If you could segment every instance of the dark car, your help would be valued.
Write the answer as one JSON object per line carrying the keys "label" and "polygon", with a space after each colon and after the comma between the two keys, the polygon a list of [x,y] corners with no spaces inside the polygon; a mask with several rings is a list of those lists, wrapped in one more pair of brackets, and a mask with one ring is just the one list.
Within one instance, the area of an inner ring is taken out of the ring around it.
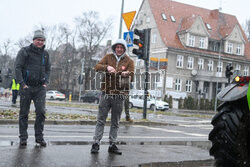
{"label": "dark car", "polygon": [[81,100],[82,102],[86,102],[98,104],[100,100],[102,93],[101,91],[87,91],[82,97],[81,95]]}

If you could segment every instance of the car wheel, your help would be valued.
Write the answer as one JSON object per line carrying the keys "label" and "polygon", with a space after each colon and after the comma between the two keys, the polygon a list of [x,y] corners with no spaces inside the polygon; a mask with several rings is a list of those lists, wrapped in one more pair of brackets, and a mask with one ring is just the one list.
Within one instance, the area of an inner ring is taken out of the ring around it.
{"label": "car wheel", "polygon": [[130,101],[129,104],[129,109],[133,108],[133,105]]}
{"label": "car wheel", "polygon": [[155,108],[155,106],[156,105],[152,104],[151,103],[150,108],[153,112]]}
{"label": "car wheel", "polygon": [[52,100],[55,98],[52,96],[49,98]]}

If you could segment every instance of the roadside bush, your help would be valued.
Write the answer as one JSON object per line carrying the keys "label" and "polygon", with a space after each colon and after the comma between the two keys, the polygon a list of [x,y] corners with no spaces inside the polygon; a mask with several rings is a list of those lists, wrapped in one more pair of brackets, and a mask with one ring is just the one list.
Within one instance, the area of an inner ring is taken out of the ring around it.
{"label": "roadside bush", "polygon": [[185,98],[184,101],[184,108],[192,110],[195,109],[195,104],[194,99],[190,96],[187,97],[189,98]]}
{"label": "roadside bush", "polygon": [[169,108],[172,108],[172,105],[173,101],[172,96],[169,96],[169,98],[166,94],[164,100],[164,101],[168,103],[169,104]]}

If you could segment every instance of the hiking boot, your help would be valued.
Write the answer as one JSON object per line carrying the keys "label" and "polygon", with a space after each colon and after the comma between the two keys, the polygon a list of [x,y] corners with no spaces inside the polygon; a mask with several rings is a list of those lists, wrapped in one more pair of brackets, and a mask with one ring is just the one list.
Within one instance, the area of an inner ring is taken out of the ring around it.
{"label": "hiking boot", "polygon": [[92,153],[94,154],[99,152],[99,149],[100,147],[98,143],[95,143],[92,145],[91,152]]}
{"label": "hiking boot", "polygon": [[46,147],[47,144],[44,139],[37,139],[35,140],[37,145],[39,146]]}
{"label": "hiking boot", "polygon": [[133,121],[130,117],[126,117],[126,121],[132,123],[133,123]]}
{"label": "hiking boot", "polygon": [[22,146],[27,146],[27,140],[25,139],[21,139],[19,144],[22,148]]}
{"label": "hiking boot", "polygon": [[122,155],[122,152],[120,151],[119,150],[115,144],[113,144],[109,146],[108,152],[111,153]]}

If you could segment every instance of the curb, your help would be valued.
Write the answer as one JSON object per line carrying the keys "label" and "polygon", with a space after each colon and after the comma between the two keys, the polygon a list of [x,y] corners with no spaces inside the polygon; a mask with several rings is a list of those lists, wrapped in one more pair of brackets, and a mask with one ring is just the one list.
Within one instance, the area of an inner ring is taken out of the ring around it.
{"label": "curb", "polygon": [[[96,125],[96,121],[86,120],[74,120],[76,121],[70,120],[64,120],[66,121],[58,120],[45,120],[45,124],[48,125]],[[168,123],[158,122],[151,122],[153,121],[147,122],[136,122],[136,121],[132,123],[126,122],[121,120],[120,125],[128,125],[126,126],[133,125],[137,125],[154,126],[177,126],[177,124]],[[18,120],[3,119],[1,120],[0,118],[0,125],[9,124],[18,124]],[[28,123],[30,124],[34,124],[35,122],[35,120],[29,120]],[[106,125],[110,125],[110,121],[106,121]]]}

